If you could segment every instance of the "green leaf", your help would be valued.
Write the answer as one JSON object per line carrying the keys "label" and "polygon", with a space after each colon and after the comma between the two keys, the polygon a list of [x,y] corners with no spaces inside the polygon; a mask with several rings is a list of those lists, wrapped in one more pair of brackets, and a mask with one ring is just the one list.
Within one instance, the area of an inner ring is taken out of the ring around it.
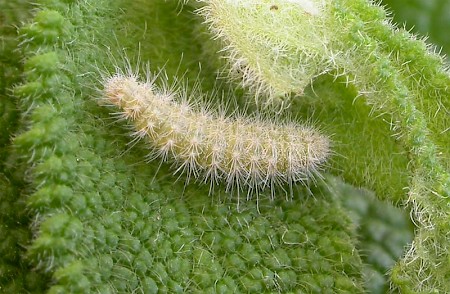
{"label": "green leaf", "polygon": [[[15,152],[28,160],[34,193],[27,201],[32,214],[36,215],[36,237],[29,248],[28,257],[40,270],[52,273],[53,280],[48,292],[131,292],[139,290],[225,292],[289,291],[302,288],[307,292],[363,292],[361,262],[355,247],[356,234],[351,222],[342,209],[339,201],[325,189],[314,189],[314,197],[308,196],[307,190],[295,188],[294,199],[286,201],[282,192],[273,202],[268,195],[238,204],[235,196],[226,194],[222,186],[211,195],[203,188],[193,183],[184,188],[164,165],[160,170],[158,162],[144,163],[147,152],[144,142],[140,142],[129,152],[123,123],[114,121],[95,101],[99,94],[94,88],[100,88],[101,76],[97,66],[111,68],[124,59],[121,48],[134,45],[134,50],[146,48],[141,58],[149,59],[154,66],[166,64],[168,74],[177,74],[181,52],[186,50],[180,69],[190,68],[192,77],[199,75],[191,66],[199,60],[193,42],[185,36],[186,24],[193,16],[188,11],[180,15],[175,5],[161,1],[144,6],[126,7],[126,14],[119,14],[119,8],[100,1],[94,6],[80,4],[49,6],[50,10],[42,9],[34,20],[32,34],[48,35],[48,31],[57,32],[54,45],[49,43],[50,39],[30,34],[30,29],[24,30],[25,82],[17,93],[22,100],[29,128],[14,139]],[[215,79],[213,72],[201,72],[211,81]],[[145,35],[128,32],[137,26]],[[106,34],[114,27],[114,35]],[[152,29],[145,31],[145,24]]]}
{"label": "green leaf", "polygon": [[[293,193],[280,191],[272,201],[267,190],[247,201],[239,201],[220,184],[211,192],[204,183],[185,182],[186,177],[174,173],[169,164],[148,160],[147,142],[135,141],[129,135],[130,126],[113,116],[100,104],[104,77],[131,66],[142,78],[147,75],[145,64],[149,62],[151,71],[165,70],[156,82],[185,84],[188,92],[200,86],[208,103],[219,108],[228,103],[242,109],[248,89],[227,78],[218,80],[217,72],[225,69],[219,51],[221,44],[211,40],[201,17],[193,12],[198,3],[183,5],[177,1],[71,1],[43,0],[33,11],[23,2],[0,2],[0,16],[5,23],[17,25],[32,13],[36,15],[16,31],[9,26],[0,28],[1,47],[0,122],[0,151],[0,228],[5,239],[0,242],[0,291],[48,293],[221,292],[383,293],[392,285],[404,292],[435,291],[446,292],[448,274],[448,200],[445,196],[450,155],[448,151],[448,79],[439,56],[427,53],[424,43],[403,32],[393,32],[384,22],[384,12],[364,1],[334,1],[340,21],[333,22],[333,37],[345,31],[353,39],[342,42],[362,50],[349,53],[345,72],[338,68],[316,77],[283,113],[276,113],[280,120],[293,116],[295,121],[310,121],[333,139],[333,152],[328,171],[350,183],[374,189],[378,197],[389,201],[381,202],[369,193],[355,190],[328,176],[307,187],[293,186]],[[413,236],[407,213],[391,206],[391,201],[398,205],[409,199],[417,226],[413,246],[403,249]],[[227,102],[211,93],[220,91],[237,95],[236,101]],[[276,74],[283,75],[299,56],[291,56]],[[355,98],[369,86],[384,94]],[[261,1],[277,6],[267,13],[281,12],[286,1]],[[244,23],[242,19],[236,30],[256,27],[256,22]],[[252,42],[247,53],[254,54],[259,46]],[[280,25],[277,29],[287,35],[289,26]],[[247,112],[257,109],[249,105]]]}

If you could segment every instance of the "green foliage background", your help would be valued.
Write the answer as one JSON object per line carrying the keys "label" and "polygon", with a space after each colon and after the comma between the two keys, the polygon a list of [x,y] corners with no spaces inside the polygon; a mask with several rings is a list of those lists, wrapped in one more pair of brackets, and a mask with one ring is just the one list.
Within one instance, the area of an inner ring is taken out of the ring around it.
{"label": "green foliage background", "polygon": [[430,42],[436,44],[438,48],[442,47],[442,52],[448,56],[450,52],[450,37],[446,29],[450,26],[450,2],[443,0],[426,1],[414,0],[384,0],[383,2],[393,14],[395,22],[400,24],[404,24],[406,28],[411,29],[416,33],[424,36],[428,36]]}
{"label": "green foliage background", "polygon": [[[111,71],[114,65],[122,66],[124,53],[135,63],[139,54],[142,61],[151,61],[152,68],[165,68],[171,81],[182,74],[191,88],[199,76],[204,91],[209,92],[217,82],[215,73],[222,62],[208,50],[208,37],[189,7],[182,9],[178,1],[43,1],[37,9],[26,1],[0,1],[0,291],[7,293],[58,293],[205,292],[230,292],[385,293],[389,287],[386,274],[402,254],[406,244],[412,240],[413,227],[409,220],[409,213],[377,199],[371,192],[356,189],[327,174],[325,182],[310,190],[298,187],[293,200],[287,201],[282,193],[273,201],[263,197],[258,214],[255,199],[241,204],[238,212],[236,200],[219,188],[210,196],[206,187],[193,183],[184,188],[183,179],[174,183],[175,177],[165,164],[152,180],[159,167],[157,162],[145,163],[147,151],[144,141],[130,148],[127,124],[113,120],[108,112],[97,104],[100,84],[98,68]],[[417,29],[427,32],[449,50],[446,27],[435,24],[430,20],[448,21],[443,8],[449,1],[427,1],[427,9],[414,9],[422,0],[391,3],[403,20],[420,19]],[[294,111],[301,109],[306,116],[319,107],[347,108],[356,90],[334,82],[330,76],[318,80],[301,105],[294,105]],[[369,116],[370,108],[357,102],[353,116],[344,118],[354,122],[355,139],[346,144],[367,140],[365,136],[358,137],[358,121],[372,120],[373,129],[382,129],[370,137],[376,146],[386,135],[388,126]],[[340,119],[323,117],[324,128],[333,133],[339,132],[332,127]],[[399,187],[383,187],[386,195],[406,185],[399,169],[400,179],[394,181]],[[399,151],[387,140],[383,158]],[[361,170],[349,171],[346,177],[362,183],[368,179],[357,179]],[[362,168],[365,162],[353,157],[355,169]],[[224,83],[219,85],[225,92],[234,86]],[[400,157],[394,167],[407,165]],[[318,103],[316,95],[325,101]],[[390,199],[400,204],[402,199]]]}

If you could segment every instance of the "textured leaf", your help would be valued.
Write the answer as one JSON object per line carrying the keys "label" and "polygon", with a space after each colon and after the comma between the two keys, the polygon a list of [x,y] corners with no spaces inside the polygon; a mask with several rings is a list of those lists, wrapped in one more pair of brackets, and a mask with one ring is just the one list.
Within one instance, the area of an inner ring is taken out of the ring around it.
{"label": "textured leaf", "polygon": [[[116,118],[100,104],[103,74],[115,72],[115,67],[125,68],[128,61],[144,77],[147,72],[139,67],[149,61],[152,70],[166,69],[167,77],[161,75],[157,82],[186,84],[188,91],[200,86],[205,93],[220,92],[237,94],[237,101],[226,102],[213,95],[201,97],[213,106],[228,103],[240,107],[247,96],[235,82],[216,78],[225,66],[218,53],[220,45],[212,41],[200,17],[193,12],[198,3],[184,6],[178,1],[68,1],[44,0],[32,11],[27,3],[0,0],[0,196],[0,258],[0,292],[11,293],[152,293],[163,292],[242,293],[283,292],[310,293],[384,293],[392,282],[403,291],[422,288],[416,279],[430,277],[435,291],[445,291],[447,286],[439,283],[449,276],[448,263],[443,263],[448,222],[443,217],[445,199],[434,199],[426,188],[435,189],[434,183],[443,183],[445,179],[436,180],[429,174],[442,172],[440,168],[430,170],[408,146],[392,136],[391,112],[378,112],[362,98],[354,99],[361,85],[348,86],[345,78],[326,75],[318,77],[292,105],[279,119],[292,115],[297,120],[311,120],[333,139],[335,155],[330,163],[330,173],[342,175],[347,182],[376,189],[378,197],[400,204],[405,199],[404,188],[409,185],[417,219],[422,222],[416,233],[413,254],[394,266],[412,238],[412,229],[406,212],[378,200],[370,193],[356,190],[329,176],[308,187],[295,186],[292,195],[279,191],[271,201],[269,190],[248,201],[237,201],[237,195],[228,193],[221,184],[210,193],[204,183],[184,183],[186,177],[173,174],[173,168],[157,160],[148,162],[148,149],[145,141],[131,142],[130,125]],[[411,42],[411,47],[397,48],[400,53],[393,66],[398,69],[407,61],[412,72],[421,71],[419,82],[406,71],[398,71],[402,85],[417,90],[418,96],[409,99],[430,123],[430,137],[436,145],[444,168],[449,168],[448,136],[441,136],[448,123],[447,80],[439,76],[440,61],[432,56],[410,59],[423,49],[421,43]],[[389,53],[398,40],[379,33],[375,25],[369,28],[381,54]],[[446,1],[430,1],[426,9],[420,9],[424,19],[431,20],[428,11],[438,11],[444,19]],[[361,56],[362,70],[378,69],[367,56]],[[416,0],[402,6],[405,15],[412,15]],[[443,39],[445,28],[430,30],[430,35]],[[418,216],[420,211],[427,215],[435,211],[428,223]],[[422,163],[426,167],[413,174],[409,171]],[[436,253],[427,251],[434,245],[442,245]],[[437,228],[429,231],[424,223]]]}
{"label": "textured leaf", "polygon": [[[183,47],[179,45],[181,33],[171,36],[171,30],[185,31],[190,14],[177,15],[176,6],[162,2],[147,5],[145,11],[141,6],[129,7],[120,21],[113,21],[112,16],[118,13],[113,6],[98,2],[97,6],[79,4],[55,6],[56,10],[40,9],[32,23],[21,28],[23,53],[26,57],[25,70],[26,81],[15,89],[16,95],[22,99],[23,110],[29,110],[26,120],[29,127],[14,139],[15,151],[30,163],[31,195],[23,195],[31,214],[36,215],[36,237],[29,247],[28,256],[34,265],[53,276],[49,293],[72,292],[100,292],[167,291],[238,292],[285,291],[301,289],[306,292],[363,292],[361,262],[354,245],[356,238],[354,228],[334,196],[316,189],[314,198],[305,191],[296,187],[294,200],[286,201],[283,194],[277,196],[277,201],[270,201],[268,195],[262,196],[258,206],[255,200],[239,204],[221,189],[209,196],[208,191],[194,184],[186,187],[181,183],[172,183],[176,178],[164,166],[152,181],[160,163],[144,163],[147,151],[143,143],[136,144],[131,153],[126,146],[130,139],[124,133],[124,125],[115,121],[94,101],[99,94],[95,89],[101,79],[95,65],[108,66],[113,59],[120,60],[122,39],[131,42],[126,28],[133,27],[128,18],[144,29],[144,20],[135,16],[142,13],[151,29],[144,37],[150,41],[133,40],[151,48],[143,55],[155,64],[179,57]],[[178,61],[165,65],[168,73],[177,73]],[[114,36],[104,34],[112,27],[116,28]],[[100,46],[92,46],[92,39]],[[155,47],[155,39],[162,45]],[[112,48],[106,54],[103,48]],[[190,57],[188,49],[184,56]]]}

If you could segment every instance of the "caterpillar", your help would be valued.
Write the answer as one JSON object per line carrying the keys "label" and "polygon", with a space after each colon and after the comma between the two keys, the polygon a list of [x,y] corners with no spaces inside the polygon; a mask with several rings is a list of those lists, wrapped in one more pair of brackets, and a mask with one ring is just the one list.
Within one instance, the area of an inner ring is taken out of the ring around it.
{"label": "caterpillar", "polygon": [[160,88],[152,81],[141,82],[135,74],[117,73],[104,81],[103,97],[106,102],[121,109],[120,115],[131,122],[134,130],[133,135],[139,138],[146,138],[157,156],[164,161],[171,161],[176,172],[186,173],[188,180],[191,176],[206,183],[211,180],[211,187],[223,180],[226,184],[226,191],[246,189],[250,194],[270,187],[273,197],[275,188],[287,184],[292,188],[293,183],[306,181],[316,175],[329,155],[329,139],[311,127],[290,122],[282,123],[256,116],[248,117],[241,115],[228,116],[211,110],[204,106],[196,105],[180,92]]}

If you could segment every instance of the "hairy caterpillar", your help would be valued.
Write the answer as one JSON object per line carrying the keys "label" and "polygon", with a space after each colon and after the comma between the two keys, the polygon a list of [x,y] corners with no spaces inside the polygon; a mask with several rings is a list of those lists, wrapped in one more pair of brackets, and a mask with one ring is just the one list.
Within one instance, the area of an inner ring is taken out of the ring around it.
{"label": "hairy caterpillar", "polygon": [[188,177],[192,176],[204,182],[210,180],[212,186],[223,180],[228,191],[235,189],[239,191],[245,189],[257,192],[265,188],[270,188],[273,196],[275,186],[291,185],[295,182],[302,182],[315,175],[330,153],[328,138],[308,126],[302,126],[292,123],[280,123],[256,117],[245,117],[239,114],[232,117],[210,111],[206,107],[196,106],[178,91],[172,92],[158,88],[153,81],[140,82],[134,74],[118,73],[105,80],[103,95],[107,103],[117,106],[122,110],[121,115],[131,121],[135,130],[134,135],[139,138],[147,138],[156,153],[163,161],[170,160],[176,168],[176,172],[185,172]]}

